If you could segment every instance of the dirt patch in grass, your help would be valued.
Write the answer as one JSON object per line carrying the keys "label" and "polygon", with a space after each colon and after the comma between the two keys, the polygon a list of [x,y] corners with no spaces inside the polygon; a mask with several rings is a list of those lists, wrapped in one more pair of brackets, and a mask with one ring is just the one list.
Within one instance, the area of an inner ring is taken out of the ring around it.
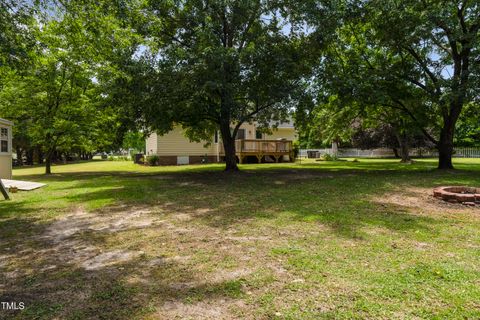
{"label": "dirt patch in grass", "polygon": [[142,252],[135,252],[123,250],[114,250],[112,251],[104,252],[82,262],[81,266],[86,270],[95,270],[103,268],[114,264],[123,263],[130,261],[144,253]]}
{"label": "dirt patch in grass", "polygon": [[380,196],[373,197],[373,201],[386,208],[394,209],[395,208],[415,214],[432,214],[438,216],[438,215],[453,214],[480,214],[480,208],[476,207],[470,207],[459,204],[455,204],[443,201],[433,197],[433,193],[432,188],[406,187],[399,187],[394,190]]}
{"label": "dirt patch in grass", "polygon": [[241,317],[240,314],[235,314],[235,311],[245,309],[246,305],[242,301],[230,299],[216,299],[216,300],[205,302],[206,301],[188,303],[190,302],[169,301],[161,306],[161,310],[156,313],[156,316],[165,319],[217,319],[221,320],[234,319],[253,319],[253,317]]}
{"label": "dirt patch in grass", "polygon": [[96,213],[90,213],[81,208],[76,209],[72,214],[68,214],[53,222],[46,230],[43,239],[55,243],[63,242],[66,238],[71,238],[78,234],[89,230],[107,232],[117,232],[129,229],[138,229],[150,227],[155,223],[155,219],[150,214],[150,210],[139,208],[121,208],[111,208],[107,211]]}
{"label": "dirt patch in grass", "polygon": [[[169,212],[164,206],[145,208],[118,206],[95,212],[88,212],[80,208],[49,223],[41,234],[32,236],[27,242],[19,242],[19,254],[1,255],[1,267],[12,271],[4,273],[6,286],[1,287],[0,297],[12,299],[31,297],[26,299],[32,308],[34,317],[43,312],[43,306],[37,306],[31,301],[70,301],[56,310],[51,310],[46,314],[69,315],[79,310],[83,318],[90,318],[90,312],[81,306],[94,298],[96,308],[102,306],[95,301],[126,299],[138,299],[131,311],[144,308],[138,304],[148,304],[153,290],[156,314],[164,318],[185,318],[226,319],[239,318],[234,313],[245,306],[239,296],[243,295],[242,281],[252,275],[259,251],[250,251],[249,243],[268,242],[268,236],[238,235],[230,232],[225,233],[216,228],[198,223],[198,218],[210,212],[207,208],[189,208],[183,213]],[[78,280],[81,287],[73,291],[63,288],[71,286],[75,287]],[[25,278],[40,286],[26,287]],[[130,286],[142,289],[131,291]],[[116,284],[110,289],[113,280]]]}
{"label": "dirt patch in grass", "polygon": [[[79,207],[72,213],[64,216],[50,223],[43,233],[29,237],[24,241],[18,243],[12,251],[17,252],[0,259],[2,266],[7,267],[7,260],[14,261],[13,266],[29,266],[34,260],[41,271],[53,270],[59,267],[69,266],[73,268],[78,268],[86,270],[94,270],[120,263],[125,263],[138,257],[143,253],[139,251],[119,250],[106,250],[100,245],[95,243],[95,238],[94,234],[103,233],[102,238],[106,234],[135,229],[141,229],[154,226],[157,222],[156,218],[150,215],[148,210],[135,208],[124,211],[112,212],[108,214],[89,213]],[[33,270],[27,267],[21,268],[11,268],[13,271],[7,274],[13,279],[28,276]]]}

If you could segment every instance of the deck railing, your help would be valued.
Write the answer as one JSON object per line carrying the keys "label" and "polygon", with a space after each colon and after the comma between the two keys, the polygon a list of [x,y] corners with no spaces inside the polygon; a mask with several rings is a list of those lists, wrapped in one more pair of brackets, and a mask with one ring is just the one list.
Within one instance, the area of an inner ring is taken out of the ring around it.
{"label": "deck railing", "polygon": [[[288,154],[292,152],[293,148],[292,141],[288,140],[261,140],[245,139],[235,140],[236,153],[279,153]],[[221,146],[220,151],[223,155],[223,146]]]}

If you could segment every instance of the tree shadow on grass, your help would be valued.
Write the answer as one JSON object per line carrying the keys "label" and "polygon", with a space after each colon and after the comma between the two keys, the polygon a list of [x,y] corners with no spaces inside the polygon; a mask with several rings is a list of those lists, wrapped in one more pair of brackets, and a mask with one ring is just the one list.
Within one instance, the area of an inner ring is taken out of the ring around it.
{"label": "tree shadow on grass", "polygon": [[[330,227],[332,231],[344,237],[359,238],[361,228],[369,225],[383,227],[396,231],[405,231],[431,228],[436,223],[435,219],[411,214],[408,209],[390,206],[386,208],[372,202],[371,198],[380,196],[400,184],[415,184],[428,185],[436,181],[448,182],[452,180],[470,183],[476,179],[469,172],[459,171],[454,174],[433,172],[429,170],[419,172],[397,171],[339,171],[311,169],[279,170],[244,171],[236,174],[230,174],[218,171],[210,172],[201,172],[131,173],[127,172],[69,173],[55,174],[42,180],[51,184],[44,191],[54,193],[49,197],[60,197],[72,206],[85,206],[87,210],[106,206],[113,211],[118,205],[137,206],[150,206],[173,215],[186,213],[199,222],[215,228],[227,229],[233,225],[257,218],[266,219],[283,219],[287,221],[315,221]],[[34,203],[27,204],[14,202],[0,202],[0,212],[8,212],[26,216],[36,211]],[[32,175],[32,180],[40,178]],[[41,189],[33,192],[44,192]]]}
{"label": "tree shadow on grass", "polygon": [[[131,206],[148,206],[157,207],[173,215],[187,213],[200,222],[215,228],[226,228],[253,218],[278,219],[280,215],[288,216],[287,220],[296,221],[316,221],[331,227],[333,231],[343,236],[356,238],[359,234],[356,230],[368,225],[382,226],[395,231],[404,231],[428,228],[436,222],[432,218],[413,215],[401,208],[386,208],[372,204],[370,197],[379,196],[392,188],[392,181],[408,181],[412,175],[419,177],[419,173],[405,175],[404,171],[387,174],[383,172],[336,172],[312,170],[280,171],[254,173],[246,172],[232,175],[219,172],[211,173],[185,173],[147,174],[79,175],[70,174],[52,178],[61,181],[74,179],[78,182],[62,189],[67,192],[66,199],[73,204],[85,204],[101,201],[114,204],[112,210],[119,204]],[[428,180],[431,173],[420,173]],[[76,190],[89,190],[80,193]]]}
{"label": "tree shadow on grass", "polygon": [[[430,184],[434,179],[448,180],[449,175],[442,174],[438,175],[430,171],[416,172],[396,171],[392,172],[378,171],[341,171],[300,169],[296,170],[245,171],[237,174],[229,174],[217,172],[135,173],[122,172],[76,173],[57,174],[47,177],[52,183],[51,188],[64,192],[61,196],[73,205],[106,204],[115,208],[119,203],[131,206],[156,206],[172,214],[190,213],[194,219],[213,227],[224,228],[254,218],[277,219],[280,214],[289,215],[291,220],[304,221],[317,221],[330,227],[341,235],[357,237],[356,229],[366,225],[376,225],[399,231],[429,227],[435,220],[428,217],[419,217],[399,208],[385,208],[372,204],[371,197],[380,196],[398,183],[412,183],[412,179],[421,184]],[[465,181],[471,178],[468,172],[462,172],[454,175],[455,179]],[[20,205],[14,210],[19,210],[25,215],[30,211]],[[75,183],[61,186],[61,182],[71,182],[73,179]],[[0,204],[0,208],[10,206],[7,204]]]}

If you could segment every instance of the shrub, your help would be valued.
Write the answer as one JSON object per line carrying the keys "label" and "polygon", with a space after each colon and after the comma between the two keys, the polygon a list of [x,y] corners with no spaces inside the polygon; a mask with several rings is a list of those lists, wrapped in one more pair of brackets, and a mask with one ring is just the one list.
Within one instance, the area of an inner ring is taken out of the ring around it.
{"label": "shrub", "polygon": [[327,154],[322,155],[321,159],[322,158],[325,161],[337,161],[339,160],[338,156],[326,153]]}
{"label": "shrub", "polygon": [[160,159],[158,155],[147,156],[147,161],[150,166],[156,166],[160,163],[159,162]]}
{"label": "shrub", "polygon": [[206,154],[202,157],[201,162],[202,164],[206,164],[209,163],[208,155]]}

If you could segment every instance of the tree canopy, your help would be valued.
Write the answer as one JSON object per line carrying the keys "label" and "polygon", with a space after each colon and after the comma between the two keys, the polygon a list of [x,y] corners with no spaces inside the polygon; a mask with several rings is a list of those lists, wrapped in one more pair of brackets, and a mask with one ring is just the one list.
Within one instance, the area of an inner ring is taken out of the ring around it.
{"label": "tree canopy", "polygon": [[435,0],[423,1],[411,1],[368,1],[351,3],[347,2],[341,9],[342,22],[336,31],[336,39],[330,47],[324,63],[320,68],[323,72],[321,91],[322,95],[335,96],[342,102],[336,105],[340,108],[347,107],[365,111],[366,117],[376,117],[379,111],[372,111],[372,107],[396,119],[399,112],[405,117],[435,145],[439,152],[439,168],[446,169],[452,168],[452,159],[456,124],[466,104],[478,102],[479,52],[480,5],[475,1],[448,2]]}
{"label": "tree canopy", "polygon": [[475,1],[406,0],[393,1],[308,0],[304,1],[272,0],[243,1],[239,0],[126,0],[122,1],[74,0],[17,1],[5,0],[0,5],[0,115],[15,120],[14,144],[18,154],[32,158],[32,152],[49,162],[60,154],[72,152],[83,154],[121,147],[126,134],[127,139],[154,131],[163,134],[178,126],[184,128],[190,140],[210,140],[217,129],[221,134],[227,170],[236,171],[235,140],[238,129],[243,123],[257,121],[262,127],[284,120],[294,114],[301,136],[316,143],[349,138],[355,135],[355,125],[361,124],[362,130],[391,129],[405,155],[409,142],[420,133],[439,150],[439,168],[452,168],[453,144],[478,145],[480,5]]}
{"label": "tree canopy", "polygon": [[[0,114],[14,121],[14,146],[20,159],[26,154],[29,163],[33,162],[34,151],[39,162],[45,159],[46,173],[50,173],[52,160],[64,157],[73,152],[80,155],[90,154],[110,148],[114,145],[120,127],[121,109],[111,104],[104,90],[107,85],[100,85],[99,80],[108,73],[112,78],[120,75],[112,61],[124,48],[122,41],[128,41],[128,37],[121,33],[123,29],[118,26],[119,20],[113,19],[113,12],[108,15],[90,16],[94,11],[84,11],[86,2],[80,5],[73,1],[60,4],[47,2],[45,7],[35,7],[39,10],[32,10],[28,34],[35,39],[35,45],[29,48],[28,61],[21,69],[11,63],[1,67],[3,78],[0,93]],[[11,19],[11,24],[18,25],[19,21]],[[120,33],[116,38],[109,32]],[[97,14],[102,8],[95,7]]]}
{"label": "tree canopy", "polygon": [[300,93],[305,76],[309,74],[311,57],[303,35],[287,30],[288,24],[281,14],[279,7],[268,1],[217,1],[151,1],[142,12],[145,16],[141,30],[145,38],[150,40],[145,50],[151,61],[147,93],[142,111],[149,127],[161,133],[171,130],[173,126],[179,125],[186,129],[192,140],[211,140],[214,129],[220,131],[225,151],[227,170],[237,170],[234,139],[239,128],[245,122],[257,121],[265,126],[271,121],[285,120],[294,107],[296,95]]}

